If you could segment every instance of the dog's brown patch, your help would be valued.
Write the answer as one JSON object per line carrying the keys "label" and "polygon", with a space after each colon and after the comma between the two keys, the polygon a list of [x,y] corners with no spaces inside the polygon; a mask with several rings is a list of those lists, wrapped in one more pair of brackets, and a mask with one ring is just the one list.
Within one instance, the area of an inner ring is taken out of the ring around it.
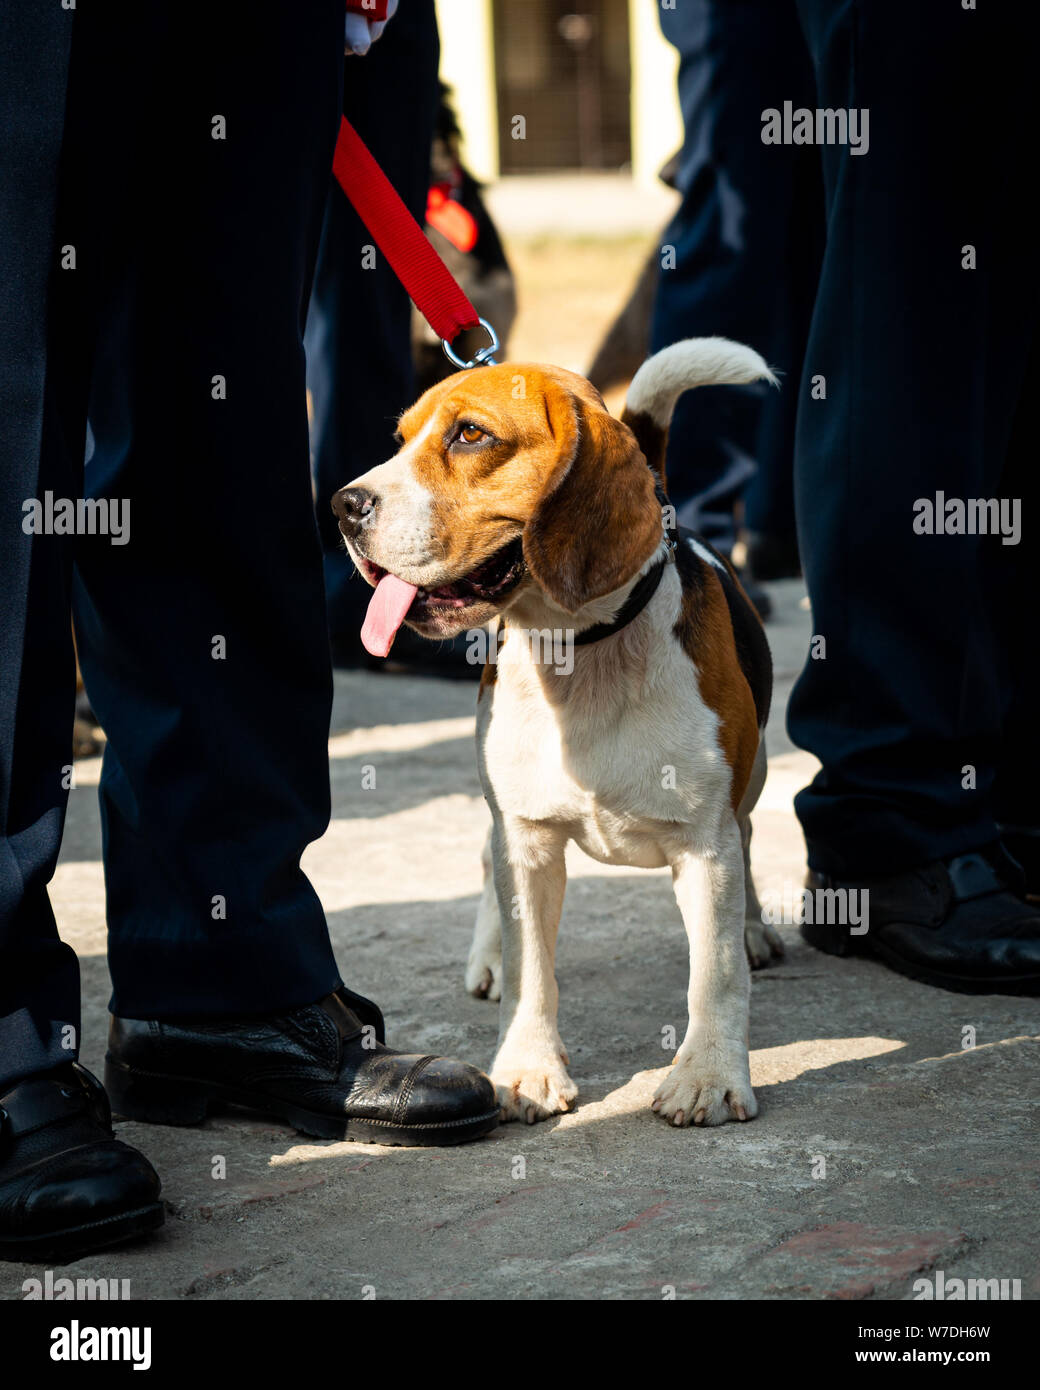
{"label": "dog's brown patch", "polygon": [[[497,660],[489,660],[483,665],[477,697],[478,704],[487,690],[489,693],[497,681]],[[506,639],[507,630],[504,624],[498,621],[497,632],[492,631],[492,639],[497,641],[496,659]]]}
{"label": "dog's brown patch", "polygon": [[738,656],[729,608],[720,578],[712,565],[691,554],[696,569],[684,564],[682,603],[674,630],[677,638],[696,668],[701,697],[716,713],[720,722],[719,737],[724,757],[732,770],[731,801],[735,811],[739,806],[751,777],[760,738],[754,698]]}

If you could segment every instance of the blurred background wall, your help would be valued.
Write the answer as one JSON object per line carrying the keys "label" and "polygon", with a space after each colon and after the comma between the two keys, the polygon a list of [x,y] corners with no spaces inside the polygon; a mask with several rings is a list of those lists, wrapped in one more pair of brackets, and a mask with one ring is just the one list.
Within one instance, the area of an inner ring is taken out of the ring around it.
{"label": "blurred background wall", "polygon": [[[621,174],[640,187],[652,187],[659,169],[681,144],[681,123],[676,94],[677,52],[660,36],[656,0],[436,0],[442,45],[441,75],[453,87],[465,139],[465,158],[472,172],[485,182],[512,175],[580,172]],[[524,118],[523,138],[518,138],[517,115]]]}

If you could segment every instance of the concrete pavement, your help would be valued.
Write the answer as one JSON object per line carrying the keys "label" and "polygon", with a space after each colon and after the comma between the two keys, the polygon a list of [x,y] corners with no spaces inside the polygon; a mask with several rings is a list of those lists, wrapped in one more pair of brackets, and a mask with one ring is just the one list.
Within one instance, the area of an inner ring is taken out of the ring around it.
{"label": "concrete pavement", "polygon": [[[560,940],[561,1027],[581,1094],[575,1112],[539,1126],[510,1126],[461,1150],[408,1150],[308,1141],[266,1121],[223,1116],[194,1131],[121,1124],[120,1135],[144,1148],[161,1172],[170,1217],[156,1241],[68,1265],[66,1276],[130,1279],[132,1297],[154,1299],[538,1299],[909,1298],[922,1277],[1020,1279],[1022,1298],[1038,1297],[1040,1003],[1004,997],[961,997],[914,984],[865,961],[842,963],[812,952],[788,926],[786,961],[754,976],[751,1073],[762,1108],[758,1120],[711,1130],[673,1130],[649,1112],[649,1100],[685,1024],[686,942],[666,872],[615,870],[574,854]],[[338,677],[331,743],[334,820],[306,863],[326,906],[344,978],[385,1005],[392,1044],[490,1062],[498,1006],[467,997],[461,979],[480,883],[479,854],[486,822],[472,751],[473,684],[349,674]],[[779,617],[769,628],[778,673],[769,780],[755,823],[754,855],[760,891],[767,904],[800,888],[804,854],[790,798],[812,773],[812,760],[791,748],[782,731],[783,704],[806,647],[809,626],[798,583],[775,586]],[[108,986],[94,762],[80,763],[54,895],[59,924],[83,960],[85,1065],[101,1071]],[[29,1267],[0,1265],[0,1297],[19,1298]]]}

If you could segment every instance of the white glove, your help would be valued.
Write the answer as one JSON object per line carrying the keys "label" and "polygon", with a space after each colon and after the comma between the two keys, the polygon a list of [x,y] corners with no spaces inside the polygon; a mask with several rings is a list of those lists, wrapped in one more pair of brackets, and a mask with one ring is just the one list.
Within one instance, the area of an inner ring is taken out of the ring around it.
{"label": "white glove", "polygon": [[387,11],[387,21],[371,21],[351,11],[345,15],[345,56],[355,55],[362,56],[368,52],[371,45],[379,39],[388,22],[394,15],[398,7],[398,0],[389,0]]}

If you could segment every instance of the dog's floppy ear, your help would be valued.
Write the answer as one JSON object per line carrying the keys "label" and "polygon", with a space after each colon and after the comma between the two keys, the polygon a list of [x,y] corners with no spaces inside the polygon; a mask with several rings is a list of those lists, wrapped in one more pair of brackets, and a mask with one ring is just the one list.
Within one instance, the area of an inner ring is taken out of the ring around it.
{"label": "dog's floppy ear", "polygon": [[583,398],[553,382],[548,388],[546,405],[559,450],[556,463],[523,534],[523,551],[529,572],[546,594],[568,612],[575,613],[585,604],[617,589],[634,575],[662,538],[661,508],[655,496],[654,479],[630,429],[610,415],[598,397]]}

